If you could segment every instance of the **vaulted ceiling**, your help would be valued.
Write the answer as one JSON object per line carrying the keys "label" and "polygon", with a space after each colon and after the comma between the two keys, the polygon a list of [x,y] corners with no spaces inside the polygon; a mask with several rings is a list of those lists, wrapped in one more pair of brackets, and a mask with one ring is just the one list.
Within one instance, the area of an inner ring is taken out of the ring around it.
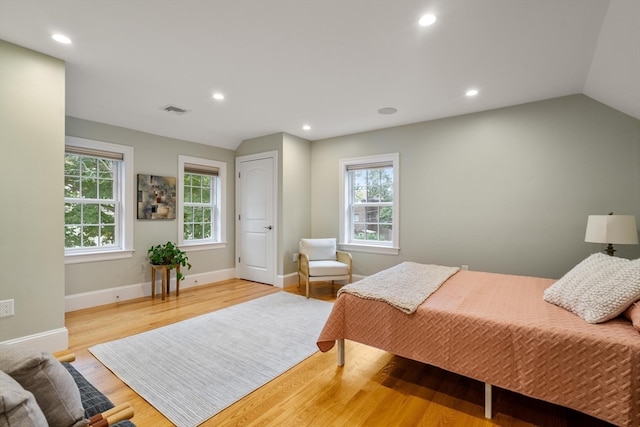
{"label": "vaulted ceiling", "polygon": [[[435,1],[393,0],[146,0],[124,1],[48,0],[0,0],[0,38],[66,61],[66,115],[235,150],[242,140],[277,132],[285,132],[312,140],[492,109],[581,92],[640,120],[640,0],[457,0]],[[428,27],[417,24],[424,14],[436,15],[436,22]],[[59,44],[50,37],[57,32],[70,37],[72,44]],[[168,105],[188,110],[182,114],[163,110]],[[396,108],[395,114],[379,114],[381,108]],[[474,88],[479,94],[468,98],[465,93]],[[223,94],[224,100],[213,99],[213,93]]]}

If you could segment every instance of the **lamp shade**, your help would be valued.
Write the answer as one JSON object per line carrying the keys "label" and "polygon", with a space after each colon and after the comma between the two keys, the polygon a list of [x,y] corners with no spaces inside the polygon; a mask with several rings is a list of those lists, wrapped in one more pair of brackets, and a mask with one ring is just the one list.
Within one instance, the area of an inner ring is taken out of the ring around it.
{"label": "lamp shade", "polygon": [[634,215],[589,215],[586,229],[585,242],[616,244],[638,244],[638,232],[636,226],[636,220]]}

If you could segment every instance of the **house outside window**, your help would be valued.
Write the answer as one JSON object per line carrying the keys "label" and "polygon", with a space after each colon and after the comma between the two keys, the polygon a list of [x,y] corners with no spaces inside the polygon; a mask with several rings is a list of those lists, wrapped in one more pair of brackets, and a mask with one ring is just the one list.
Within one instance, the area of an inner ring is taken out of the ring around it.
{"label": "house outside window", "polygon": [[115,144],[72,137],[66,137],[64,162],[65,178],[64,191],[65,233],[65,264],[132,257],[133,252],[133,206],[132,179],[133,148]]}
{"label": "house outside window", "polygon": [[208,249],[226,246],[226,217],[225,213],[226,201],[226,163],[212,160],[179,155],[179,174],[178,185],[180,192],[178,212],[179,224],[178,242],[179,246],[188,246],[192,249]]}
{"label": "house outside window", "polygon": [[398,153],[340,160],[340,177],[341,181],[340,210],[340,247],[346,250],[378,253],[399,254],[399,248],[399,220],[399,157]]}

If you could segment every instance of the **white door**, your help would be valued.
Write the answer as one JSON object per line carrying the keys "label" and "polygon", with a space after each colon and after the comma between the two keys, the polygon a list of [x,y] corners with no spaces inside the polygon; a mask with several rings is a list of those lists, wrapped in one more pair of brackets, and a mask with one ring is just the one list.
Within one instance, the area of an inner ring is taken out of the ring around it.
{"label": "white door", "polygon": [[277,152],[270,152],[257,155],[238,157],[236,161],[236,252],[236,271],[239,278],[273,285],[275,281],[276,251],[276,190],[276,171]]}

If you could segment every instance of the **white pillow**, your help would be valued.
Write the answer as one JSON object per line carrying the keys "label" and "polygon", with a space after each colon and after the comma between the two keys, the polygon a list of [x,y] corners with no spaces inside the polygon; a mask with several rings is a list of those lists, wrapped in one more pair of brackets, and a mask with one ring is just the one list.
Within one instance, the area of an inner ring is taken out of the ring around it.
{"label": "white pillow", "polygon": [[337,244],[335,238],[322,238],[318,239],[301,239],[299,251],[307,255],[310,261],[319,260],[336,260],[336,252]]}
{"label": "white pillow", "polygon": [[591,255],[577,265],[556,282],[544,291],[544,300],[573,312],[589,323],[600,323],[616,317],[622,313],[634,302],[640,299],[640,259],[632,260],[597,253]]}

